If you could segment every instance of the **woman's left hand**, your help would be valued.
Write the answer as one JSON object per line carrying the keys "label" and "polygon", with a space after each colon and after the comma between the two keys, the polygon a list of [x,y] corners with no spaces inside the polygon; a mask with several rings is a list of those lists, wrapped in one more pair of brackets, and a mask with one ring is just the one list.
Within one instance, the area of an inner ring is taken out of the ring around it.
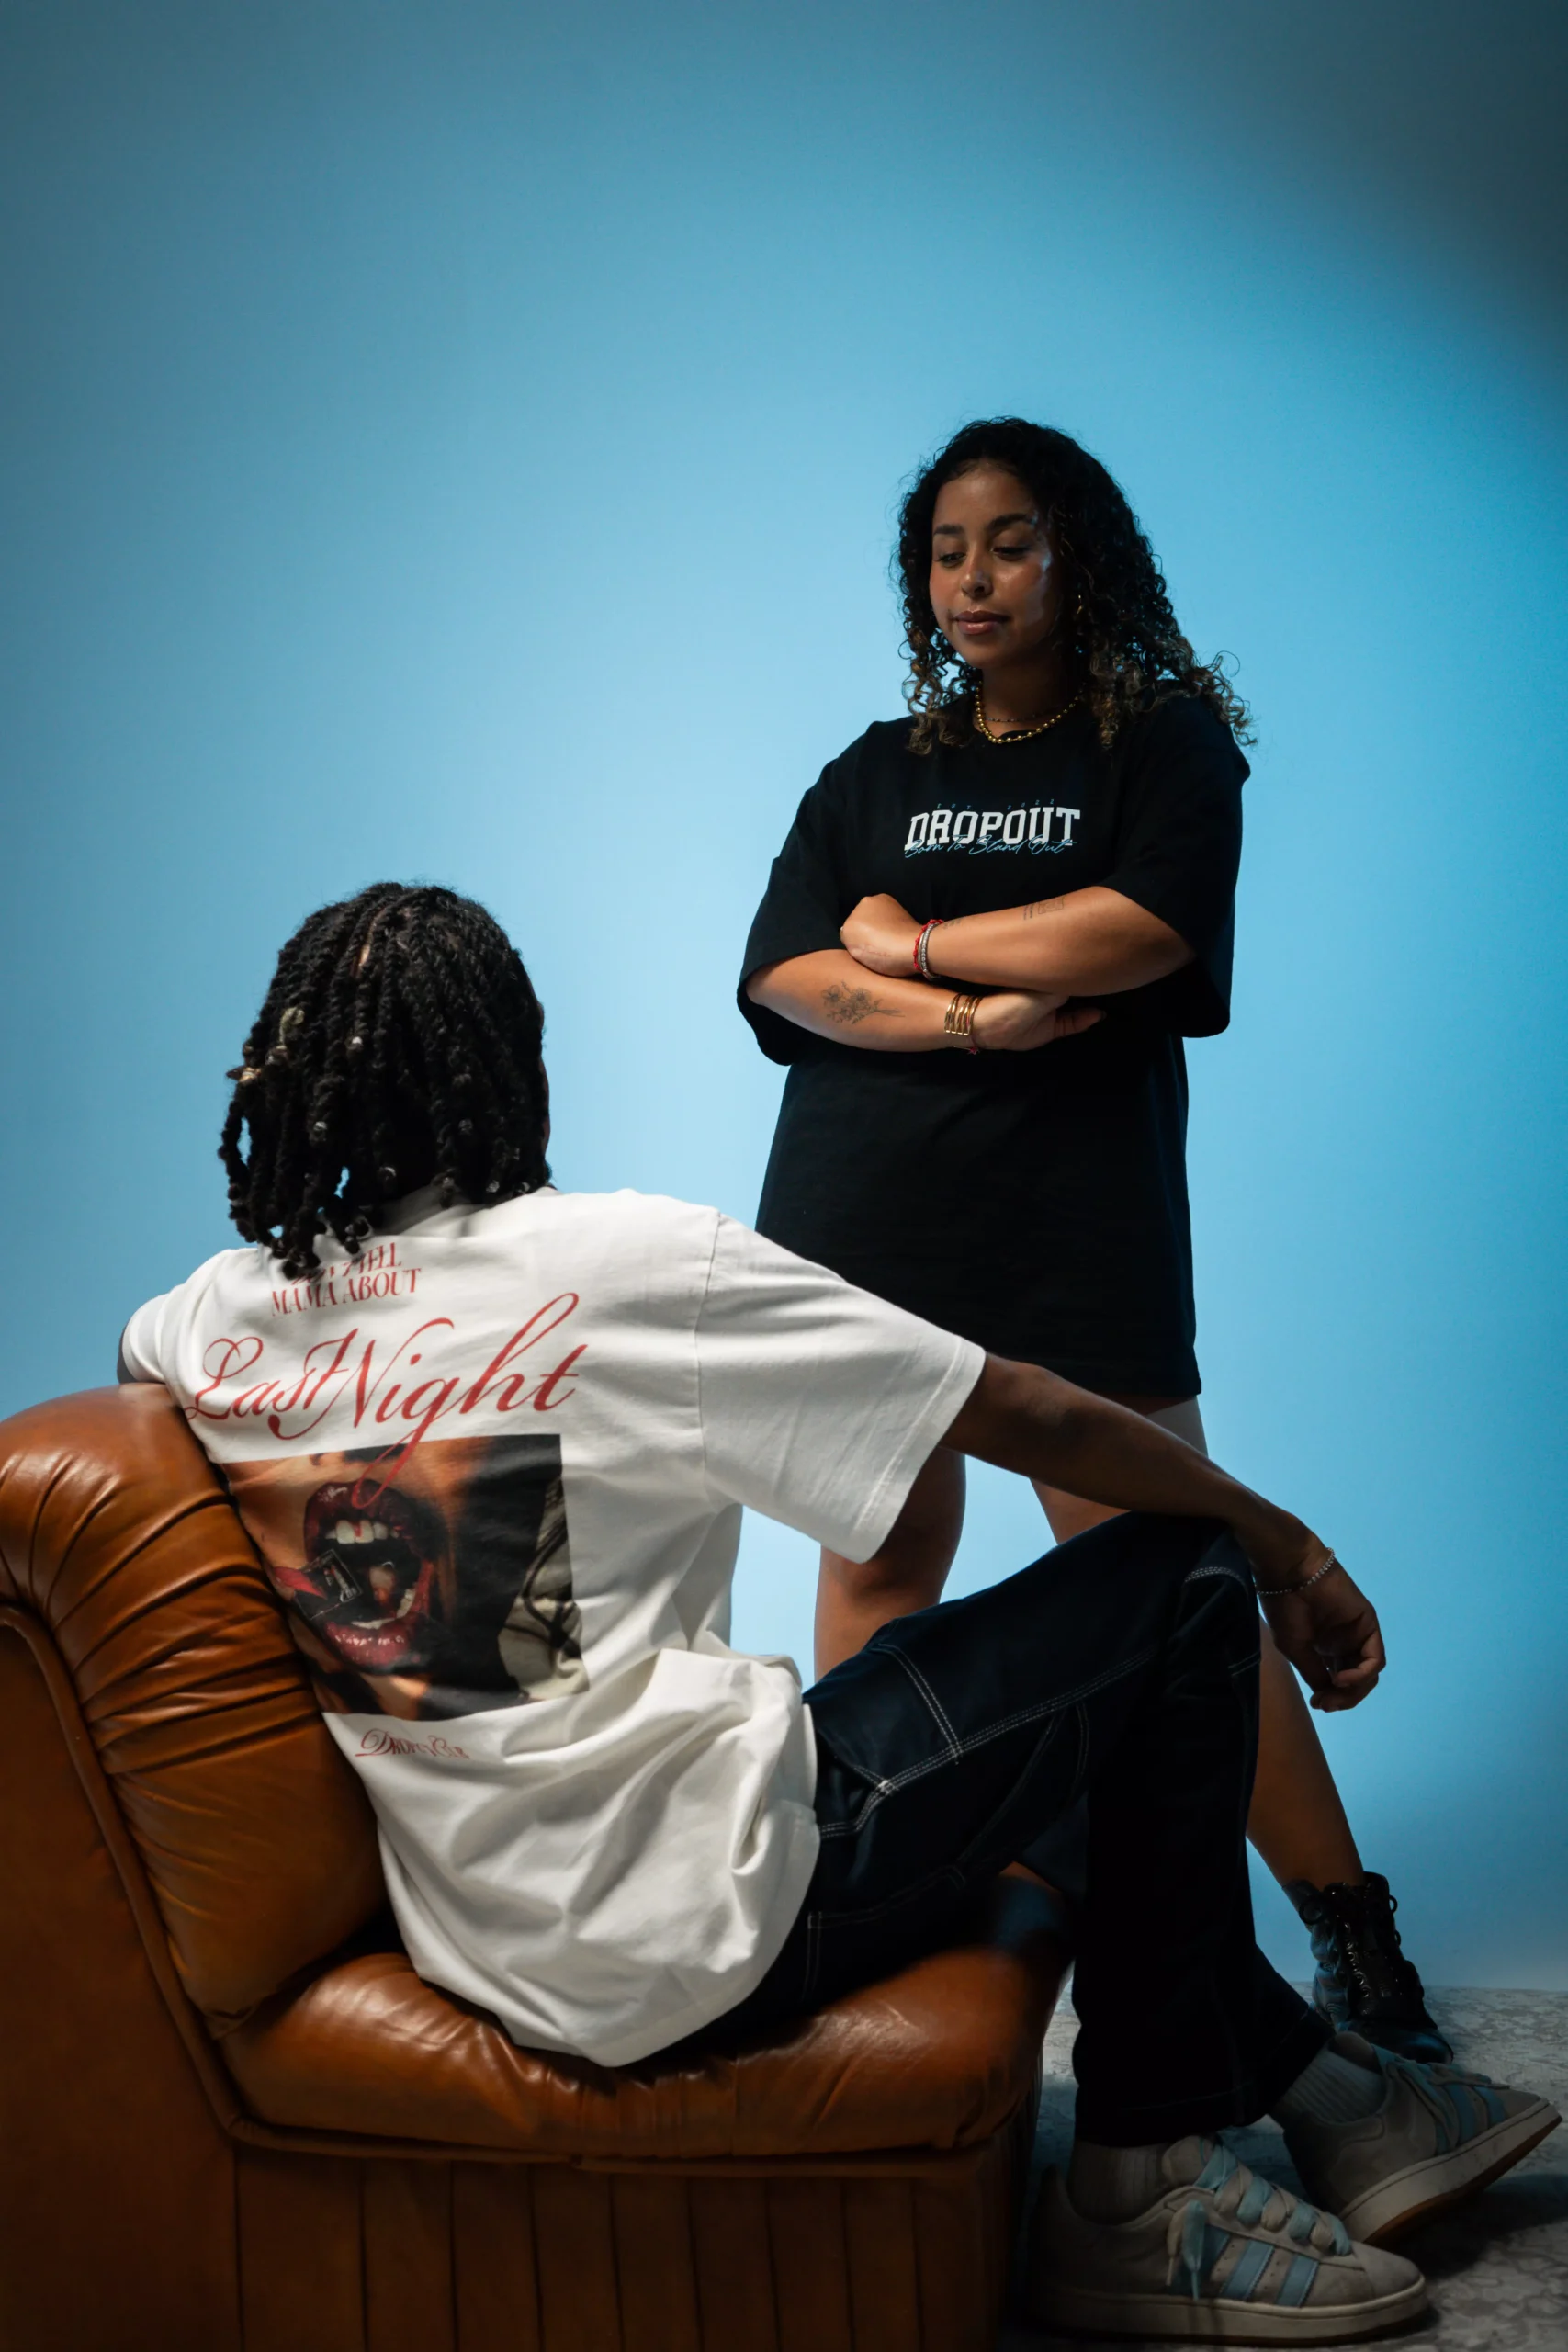
{"label": "woman's left hand", "polygon": [[845,949],[864,967],[887,977],[916,977],[914,955],[921,926],[892,896],[884,893],[863,897],[840,929],[840,941]]}

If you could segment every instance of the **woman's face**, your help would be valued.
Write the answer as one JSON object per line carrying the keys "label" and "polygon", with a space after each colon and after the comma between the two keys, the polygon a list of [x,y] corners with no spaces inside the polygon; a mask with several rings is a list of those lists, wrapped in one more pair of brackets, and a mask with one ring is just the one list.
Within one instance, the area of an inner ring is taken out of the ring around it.
{"label": "woman's face", "polygon": [[1044,649],[1055,631],[1060,605],[1058,567],[1034,498],[1019,478],[998,466],[983,462],[944,484],[939,493],[933,517],[930,595],[937,623],[961,658],[978,670],[1016,663]]}

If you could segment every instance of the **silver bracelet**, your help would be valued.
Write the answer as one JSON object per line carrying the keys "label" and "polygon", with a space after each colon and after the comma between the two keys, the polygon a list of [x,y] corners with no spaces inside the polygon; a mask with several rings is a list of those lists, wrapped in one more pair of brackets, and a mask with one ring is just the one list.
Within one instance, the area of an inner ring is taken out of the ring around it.
{"label": "silver bracelet", "polygon": [[929,967],[929,946],[931,934],[947,919],[931,919],[922,927],[916,943],[915,960],[918,971],[921,978],[931,982],[934,977]]}
{"label": "silver bracelet", "polygon": [[1287,1597],[1308,1589],[1334,1568],[1343,1566],[1331,1551],[1326,1559],[1317,1571],[1297,1586],[1269,1589],[1255,1587],[1255,1595],[1259,1598]]}

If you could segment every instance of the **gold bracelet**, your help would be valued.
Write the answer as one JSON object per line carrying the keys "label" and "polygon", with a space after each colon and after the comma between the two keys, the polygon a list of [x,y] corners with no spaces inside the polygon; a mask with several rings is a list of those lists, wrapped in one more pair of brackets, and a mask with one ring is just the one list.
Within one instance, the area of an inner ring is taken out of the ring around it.
{"label": "gold bracelet", "polygon": [[963,1043],[965,1051],[976,1055],[979,1049],[973,1038],[973,1025],[980,1000],[956,991],[948,1003],[944,1014],[944,1034]]}

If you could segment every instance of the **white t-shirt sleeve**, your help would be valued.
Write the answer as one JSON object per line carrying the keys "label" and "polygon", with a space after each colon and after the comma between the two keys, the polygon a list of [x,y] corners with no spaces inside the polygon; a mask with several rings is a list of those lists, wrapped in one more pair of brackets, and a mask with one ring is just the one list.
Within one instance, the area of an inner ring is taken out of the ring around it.
{"label": "white t-shirt sleeve", "polygon": [[119,1338],[118,1376],[122,1382],[170,1382],[182,1332],[186,1329],[192,1311],[204,1295],[215,1269],[229,1253],[218,1253],[181,1283],[144,1303],[131,1317]]}
{"label": "white t-shirt sleeve", "polygon": [[146,1301],[131,1317],[120,1337],[118,1371],[121,1382],[161,1382],[173,1385],[184,1340],[222,1270],[235,1261],[248,1258],[250,1252],[229,1250],[216,1252],[173,1289]]}
{"label": "white t-shirt sleeve", "polygon": [[865,1559],[877,1550],[898,1515],[916,1476],[970,1394],[985,1363],[984,1350],[858,1289],[721,1216],[696,1334],[701,1412],[708,1476],[717,1492],[804,1532],[848,1558]]}
{"label": "white t-shirt sleeve", "polygon": [[178,1295],[174,1291],[148,1300],[131,1317],[119,1339],[118,1376],[121,1382],[159,1382],[165,1376],[160,1366],[159,1340],[164,1311]]}

